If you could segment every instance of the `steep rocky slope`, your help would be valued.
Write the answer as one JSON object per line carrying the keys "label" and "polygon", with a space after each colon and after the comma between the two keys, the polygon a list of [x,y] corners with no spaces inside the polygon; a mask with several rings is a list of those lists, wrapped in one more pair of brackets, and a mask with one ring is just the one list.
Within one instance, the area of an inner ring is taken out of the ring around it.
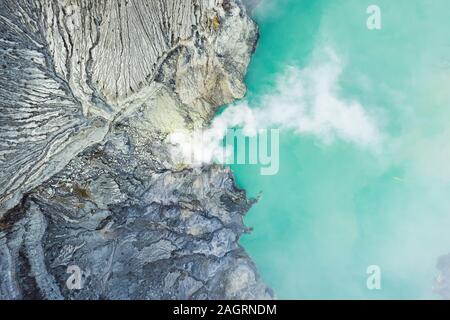
{"label": "steep rocky slope", "polygon": [[[245,6],[239,0],[58,0],[0,0],[0,195],[0,298],[9,299],[37,298],[56,299],[161,299],[270,298],[274,295],[261,281],[252,262],[238,243],[239,236],[246,231],[242,218],[252,204],[236,186],[228,169],[213,165],[195,169],[172,162],[166,137],[176,130],[193,130],[207,125],[218,107],[243,96],[245,89],[243,78],[257,39],[257,28],[248,16]],[[72,280],[72,276],[80,276],[77,286]]]}

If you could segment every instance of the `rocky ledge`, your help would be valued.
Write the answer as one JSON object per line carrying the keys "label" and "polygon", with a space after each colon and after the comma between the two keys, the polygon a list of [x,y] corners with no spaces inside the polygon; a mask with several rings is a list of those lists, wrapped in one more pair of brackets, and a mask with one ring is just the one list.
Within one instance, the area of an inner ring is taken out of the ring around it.
{"label": "rocky ledge", "polygon": [[0,299],[266,299],[274,296],[262,282],[251,260],[238,243],[239,237],[248,230],[243,223],[243,217],[252,204],[244,192],[236,187],[232,173],[225,168],[215,165],[193,168],[172,161],[166,138],[176,130],[193,130],[207,126],[219,107],[243,96],[245,92],[243,79],[258,36],[257,28],[248,15],[244,4],[237,0],[0,0],[0,211]]}

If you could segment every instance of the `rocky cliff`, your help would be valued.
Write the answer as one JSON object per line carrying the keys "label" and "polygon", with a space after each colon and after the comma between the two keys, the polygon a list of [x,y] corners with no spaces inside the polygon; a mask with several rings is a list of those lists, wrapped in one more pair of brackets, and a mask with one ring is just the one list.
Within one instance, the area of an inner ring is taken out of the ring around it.
{"label": "rocky cliff", "polygon": [[172,162],[167,137],[176,130],[193,130],[207,126],[219,107],[243,96],[245,92],[243,78],[257,40],[257,28],[248,15],[246,7],[238,0],[0,0],[0,184],[0,299],[239,299],[272,298],[273,294],[261,281],[252,262],[238,243],[239,236],[247,231],[242,219],[252,203],[235,185],[232,173],[223,167],[214,165],[192,168]]}

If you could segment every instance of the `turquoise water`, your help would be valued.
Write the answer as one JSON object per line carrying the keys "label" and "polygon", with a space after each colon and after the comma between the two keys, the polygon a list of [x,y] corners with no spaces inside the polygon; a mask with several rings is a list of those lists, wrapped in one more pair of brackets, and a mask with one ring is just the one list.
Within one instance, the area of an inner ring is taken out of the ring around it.
{"label": "turquoise water", "polygon": [[[258,167],[245,165],[232,165],[239,184],[253,197],[262,191],[262,198],[246,216],[246,224],[254,229],[252,233],[243,237],[241,242],[256,263],[264,280],[275,290],[278,298],[295,299],[330,298],[394,298],[405,299],[438,298],[432,292],[436,258],[450,251],[450,93],[450,3],[446,0],[377,0],[382,16],[382,29],[369,31],[366,27],[366,7],[373,3],[362,0],[286,0],[276,1],[264,0],[254,14],[260,27],[261,37],[246,78],[249,91],[246,98],[255,109],[262,96],[274,88],[276,80],[288,65],[304,68],[311,62],[313,52],[330,46],[345,64],[339,83],[341,97],[358,100],[374,118],[383,137],[379,152],[373,152],[340,140],[326,145],[314,137],[283,130],[280,135],[280,170],[275,176],[261,176]],[[368,290],[366,286],[366,267],[377,264],[381,269],[381,290]]]}

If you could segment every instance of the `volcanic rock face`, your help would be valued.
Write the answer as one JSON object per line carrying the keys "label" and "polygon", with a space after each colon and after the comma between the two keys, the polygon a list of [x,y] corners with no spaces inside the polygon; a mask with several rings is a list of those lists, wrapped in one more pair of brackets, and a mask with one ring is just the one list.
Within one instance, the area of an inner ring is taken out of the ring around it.
{"label": "volcanic rock face", "polygon": [[252,203],[235,185],[232,175],[227,169],[213,165],[195,169],[173,163],[166,137],[176,130],[192,130],[208,124],[218,107],[244,96],[243,78],[257,39],[257,29],[240,1],[215,0],[0,0],[0,203],[0,299],[42,298],[49,299],[232,299],[272,298],[272,292],[261,282],[253,264],[238,243],[239,236],[246,231],[242,219]]}

